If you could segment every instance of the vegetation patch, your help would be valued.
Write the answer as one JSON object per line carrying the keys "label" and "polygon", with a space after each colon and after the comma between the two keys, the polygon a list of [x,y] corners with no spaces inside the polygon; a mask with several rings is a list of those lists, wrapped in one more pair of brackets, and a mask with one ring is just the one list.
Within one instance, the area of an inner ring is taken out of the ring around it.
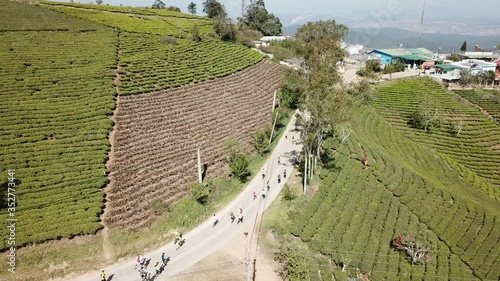
{"label": "vegetation patch", "polygon": [[[456,169],[461,171],[461,176],[481,190],[500,201],[500,149],[494,147],[500,143],[500,127],[477,108],[461,101],[460,97],[452,92],[448,92],[440,85],[434,81],[426,78],[399,80],[385,86],[378,87],[374,94],[374,99],[370,102],[380,113],[384,115],[391,124],[400,130],[410,139],[426,145],[445,155],[463,167],[474,172],[470,174],[457,166]],[[415,112],[423,112],[424,118],[419,124],[433,124],[441,123],[441,126],[433,126],[431,132],[425,130],[425,126],[412,126]],[[475,179],[477,175],[483,179]]]}
{"label": "vegetation patch", "polygon": [[176,87],[193,82],[198,82],[224,76],[255,64],[263,59],[262,55],[239,44],[212,39],[204,38],[198,42],[190,42],[186,40],[177,40],[175,44],[162,44],[165,40],[166,36],[123,32],[122,39],[121,66],[120,93],[124,95],[135,94]]}
{"label": "vegetation patch", "polygon": [[[94,233],[102,227],[99,221],[99,215],[102,211],[104,195],[101,189],[107,182],[105,163],[108,156],[109,144],[107,137],[113,122],[108,118],[114,107],[114,88],[110,87],[114,74],[113,70],[116,66],[116,34],[112,32],[91,32],[82,34],[70,32],[0,32],[0,59],[2,63],[0,70],[0,81],[2,105],[0,120],[1,141],[0,170],[16,169],[17,187],[16,193],[17,207],[16,242],[17,246],[63,237],[70,237],[81,234]],[[7,201],[2,201],[0,219],[7,221]],[[0,228],[0,234],[8,238],[8,228]],[[7,240],[3,239],[0,245],[1,250],[7,247]],[[7,190],[7,183],[2,183],[2,190]]]}

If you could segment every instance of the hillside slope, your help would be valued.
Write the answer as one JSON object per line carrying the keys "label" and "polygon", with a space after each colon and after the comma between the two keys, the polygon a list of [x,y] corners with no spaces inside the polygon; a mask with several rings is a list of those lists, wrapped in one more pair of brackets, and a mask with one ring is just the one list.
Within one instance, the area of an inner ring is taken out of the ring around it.
{"label": "hillside slope", "polygon": [[[102,211],[104,195],[101,188],[107,183],[104,164],[108,155],[109,146],[107,136],[112,124],[107,116],[111,114],[114,106],[114,89],[110,85],[114,74],[112,69],[116,67],[116,34],[105,26],[73,18],[37,7],[4,0],[0,0],[0,56],[1,65],[0,70],[0,103],[0,171],[15,169],[16,187],[16,246],[61,237],[70,237],[81,234],[94,233],[102,227],[98,216]],[[7,221],[7,201],[1,200],[0,220]],[[6,177],[2,177],[2,198],[7,189]],[[2,227],[0,233],[4,238],[9,236],[9,229]],[[1,239],[0,249],[8,247],[6,239]]]}
{"label": "hillside slope", "polygon": [[[358,102],[352,111],[353,133],[343,145],[335,137],[325,140],[325,168],[320,176],[323,180],[320,188],[304,208],[290,215],[294,223],[291,231],[309,245],[313,250],[322,254],[338,265],[347,262],[350,270],[347,275],[356,275],[356,268],[369,275],[371,280],[497,280],[500,273],[500,265],[498,257],[500,253],[499,203],[478,190],[470,187],[468,182],[462,180],[459,173],[451,168],[444,160],[426,146],[410,140],[368,105]],[[411,265],[406,255],[391,248],[391,241],[398,235],[416,235],[430,250],[431,259],[427,263]],[[332,278],[345,278],[345,274],[332,268],[326,259],[322,263],[310,264],[310,280],[328,280]],[[364,167],[359,161],[365,154],[369,161],[369,167]]]}
{"label": "hillside slope", "polygon": [[[4,0],[0,0],[0,57],[2,61],[0,80],[2,104],[0,108],[0,145],[3,152],[0,156],[0,170],[16,169],[17,187],[17,215],[19,219],[17,246],[64,237],[93,233],[103,227],[99,218],[103,211],[104,194],[101,189],[108,183],[106,163],[110,146],[108,139],[113,123],[109,118],[116,106],[117,94],[143,94],[225,76],[259,63],[263,56],[241,45],[203,37],[200,42],[190,42],[187,37],[194,25],[198,25],[201,35],[212,30],[212,22],[206,18],[174,12],[92,5],[44,2],[38,5],[30,5]],[[6,201],[0,201],[1,218],[6,219]],[[249,114],[260,120],[258,108]],[[8,229],[2,228],[0,234],[8,237]],[[252,130],[257,129],[260,122],[252,123]],[[6,177],[0,183],[7,190]],[[0,249],[5,249],[7,241],[3,240]],[[152,132],[146,138],[154,137]],[[165,115],[166,120],[173,118]]]}
{"label": "hillside slope", "polygon": [[282,66],[268,61],[264,61],[256,65],[238,73],[222,78],[172,90],[124,97],[118,107],[115,159],[110,176],[114,184],[108,195],[110,210],[108,221],[111,225],[135,228],[149,224],[154,217],[150,205],[155,199],[170,203],[189,193],[189,184],[196,182],[196,144],[204,142],[202,153],[202,163],[207,165],[206,176],[211,178],[224,175],[227,170],[223,150],[224,141],[233,136],[248,150],[252,134],[271,122],[272,93],[279,87],[283,73]]}

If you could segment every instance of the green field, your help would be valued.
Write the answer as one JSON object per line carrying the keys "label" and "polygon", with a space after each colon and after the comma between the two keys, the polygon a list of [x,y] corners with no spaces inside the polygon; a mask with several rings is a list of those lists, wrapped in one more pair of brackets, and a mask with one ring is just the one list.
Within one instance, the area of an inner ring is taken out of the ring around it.
{"label": "green field", "polygon": [[[16,193],[17,204],[16,217],[18,221],[16,241],[18,245],[59,237],[66,237],[86,233],[93,233],[101,227],[98,216],[103,206],[103,193],[101,189],[107,182],[105,164],[109,147],[107,136],[112,124],[108,117],[114,106],[112,81],[116,64],[116,34],[110,31],[81,33],[73,32],[60,32],[50,33],[44,32],[0,32],[0,81],[1,95],[0,117],[1,151],[0,160],[2,173],[7,169],[16,169],[17,188]],[[0,235],[7,238],[9,229],[1,228]],[[7,214],[2,211],[0,219],[6,222]],[[6,240],[2,239],[1,249],[6,246]],[[2,182],[7,178],[4,173]]]}
{"label": "green field", "polygon": [[100,11],[105,11],[121,13],[129,14],[146,15],[155,15],[169,17],[173,17],[189,19],[195,19],[202,20],[210,22],[210,20],[205,17],[183,13],[162,9],[141,8],[133,7],[113,6],[103,5],[87,4],[77,3],[59,2],[47,1],[41,1],[42,4],[70,7],[79,8],[90,9]]}
{"label": "green field", "polygon": [[[474,179],[481,189],[493,197],[500,201],[500,126],[488,118],[474,106],[461,102],[458,96],[452,92],[447,93],[442,86],[430,79],[408,79],[397,81],[388,86],[384,86],[377,89],[372,104],[378,112],[384,115],[391,124],[404,133],[404,135],[415,141],[424,144],[449,157],[449,164],[463,170],[461,176],[468,181],[473,179],[473,175],[468,174],[467,169],[486,180],[482,184],[480,179]],[[441,128],[432,133],[428,133],[420,129],[414,128],[408,125],[412,113],[424,95],[435,103],[442,113],[444,123]],[[450,132],[449,127],[462,121],[463,129],[459,135]]]}
{"label": "green field", "polygon": [[[479,191],[466,181],[441,158],[424,144],[420,144],[409,139],[368,105],[357,103],[351,113],[354,132],[344,144],[332,137],[325,141],[324,168],[320,176],[323,180],[319,189],[305,207],[290,214],[294,222],[291,228],[292,234],[301,238],[312,249],[339,264],[348,256],[350,269],[358,269],[371,276],[371,280],[497,280],[500,273],[500,228],[498,223],[500,213],[498,201]],[[390,243],[397,235],[411,233],[422,236],[432,253],[432,259],[426,264],[411,265],[405,255],[391,248]],[[326,259],[315,259],[315,262],[308,263],[311,280],[330,280],[332,274],[339,280],[345,280],[345,275],[337,270],[332,270]],[[369,158],[369,167],[365,168],[360,161],[364,154]]]}
{"label": "green field", "polygon": [[122,68],[120,82],[120,94],[134,94],[156,90],[175,87],[186,84],[224,76],[255,64],[263,59],[262,55],[238,44],[211,39],[204,39],[198,43],[191,43],[180,39],[178,45],[169,45],[158,42],[161,36],[135,33],[122,33],[121,40],[122,47],[121,58]]}
{"label": "green field", "polygon": [[[0,0],[0,82],[2,102],[0,106],[0,169],[4,175],[0,180],[3,197],[7,186],[7,169],[16,169],[17,189],[17,246],[54,239],[95,232],[102,227],[99,215],[103,212],[104,194],[102,189],[108,182],[105,165],[109,150],[108,135],[113,126],[109,117],[116,105],[115,100],[116,93],[137,94],[174,87],[227,75],[262,61],[262,56],[240,45],[204,38],[201,42],[192,44],[185,38],[194,24],[199,24],[201,34],[212,31],[212,22],[206,18],[168,11],[92,5],[81,5],[82,9],[69,7],[72,3],[54,5],[48,4],[30,5],[4,0]],[[175,35],[178,45],[165,45],[158,40],[165,35]],[[2,210],[0,219],[5,221],[7,202],[2,200],[0,206]],[[119,65],[120,78],[116,90],[114,82]],[[8,237],[8,229],[2,227],[0,235]],[[3,240],[0,249],[5,249],[7,240]]]}
{"label": "green field", "polygon": [[186,38],[190,33],[194,25],[198,25],[200,34],[204,34],[213,31],[212,21],[196,19],[191,19],[168,16],[147,15],[135,14],[128,14],[117,12],[105,12],[95,9],[81,9],[58,5],[44,5],[49,9],[78,18],[96,22],[108,26],[117,28],[124,31],[133,32],[162,35],[169,35],[182,38]]}
{"label": "green field", "polygon": [[479,106],[484,110],[500,125],[500,91],[478,89],[474,90],[454,90],[454,92],[461,96],[465,98],[469,101]]}
{"label": "green field", "polygon": [[90,30],[102,30],[109,29],[108,27],[88,21],[76,19],[47,9],[40,8],[39,6],[22,4],[21,3],[7,0],[0,0],[0,31],[18,31],[41,30],[81,31]]}

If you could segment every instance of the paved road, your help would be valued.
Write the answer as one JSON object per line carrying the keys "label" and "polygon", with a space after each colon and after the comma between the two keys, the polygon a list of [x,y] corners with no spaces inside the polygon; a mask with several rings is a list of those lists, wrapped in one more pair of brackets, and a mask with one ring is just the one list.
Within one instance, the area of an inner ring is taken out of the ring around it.
{"label": "paved road", "polygon": [[[293,167],[290,161],[292,155],[298,155],[303,145],[298,142],[300,133],[293,131],[295,120],[295,115],[287,126],[286,131],[278,142],[272,153],[258,173],[238,196],[216,214],[220,223],[213,228],[213,219],[210,218],[189,232],[184,234],[185,244],[177,250],[177,245],[171,243],[143,255],[147,258],[152,258],[148,267],[150,272],[154,273],[154,264],[159,260],[163,252],[171,259],[162,274],[154,280],[167,280],[185,270],[217,250],[237,235],[244,235],[243,230],[256,223],[257,219],[278,195],[284,184],[283,172],[286,168],[287,175],[291,174]],[[134,270],[135,263],[135,257],[131,257],[129,261],[114,264],[104,268],[108,278],[112,275],[112,281],[141,281],[138,271]],[[99,271],[94,271],[86,274],[69,279],[65,278],[64,280],[82,281],[99,280]],[[231,223],[229,216],[231,210],[237,215],[240,205],[243,210],[244,222],[240,224]],[[266,193],[266,198],[262,199],[261,193],[269,179],[271,187],[270,191]],[[277,174],[281,174],[282,179],[279,185],[277,181]],[[255,189],[258,198],[254,201],[252,194]],[[251,231],[249,241],[256,238]],[[263,181],[262,177],[262,170],[266,176]],[[278,156],[281,160],[278,165]],[[284,139],[286,134],[288,138]]]}

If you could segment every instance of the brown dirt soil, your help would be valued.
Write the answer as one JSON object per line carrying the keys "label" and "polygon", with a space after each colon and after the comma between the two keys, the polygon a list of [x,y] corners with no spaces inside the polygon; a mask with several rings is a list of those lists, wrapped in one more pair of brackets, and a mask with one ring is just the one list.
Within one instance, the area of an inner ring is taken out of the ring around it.
{"label": "brown dirt soil", "polygon": [[114,160],[109,169],[112,183],[107,191],[107,214],[106,221],[109,225],[133,229],[149,225],[155,217],[149,207],[150,202],[157,198],[169,204],[187,194],[189,184],[197,179],[196,156],[196,144],[206,140],[202,150],[202,162],[208,166],[206,176],[210,178],[221,176],[226,170],[222,149],[224,141],[230,137],[236,137],[246,150],[250,148],[251,133],[256,132],[270,122],[273,93],[278,88],[283,76],[283,67],[269,61],[264,61],[244,70],[226,77],[169,90],[138,95],[121,97],[117,113],[114,140]]}

